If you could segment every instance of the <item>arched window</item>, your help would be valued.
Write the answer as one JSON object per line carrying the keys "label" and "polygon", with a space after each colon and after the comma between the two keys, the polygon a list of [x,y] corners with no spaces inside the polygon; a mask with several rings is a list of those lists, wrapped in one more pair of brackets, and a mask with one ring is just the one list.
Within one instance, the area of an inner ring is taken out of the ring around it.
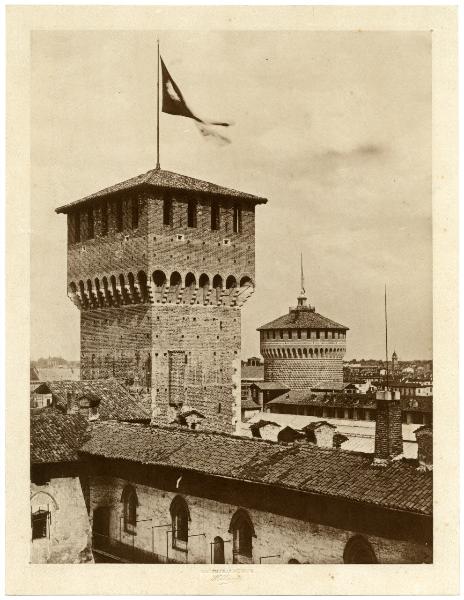
{"label": "arched window", "polygon": [[236,288],[237,287],[237,283],[235,277],[231,275],[227,277],[226,282],[226,289]]}
{"label": "arched window", "polygon": [[143,302],[144,302],[148,301],[149,297],[149,292],[147,282],[147,276],[145,272],[143,271],[139,271],[137,275],[137,279],[139,286],[141,297]]}
{"label": "arched window", "polygon": [[188,272],[185,279],[185,287],[194,289],[196,285],[196,281],[194,273]]}
{"label": "arched window", "polygon": [[225,564],[224,541],[221,537],[218,536],[214,538],[213,545],[213,564]]}
{"label": "arched window", "polygon": [[378,562],[373,549],[369,542],[361,535],[354,535],[347,543],[343,555],[344,564],[374,564]]}
{"label": "arched window", "polygon": [[172,273],[170,279],[170,287],[180,287],[182,283],[182,279],[180,274],[176,271]]}
{"label": "arched window", "polygon": [[181,550],[187,550],[189,522],[190,516],[187,503],[181,496],[176,496],[172,502],[170,507],[170,511],[172,523],[172,547]]}
{"label": "arched window", "polygon": [[247,512],[242,509],[238,509],[234,514],[231,521],[229,532],[233,534],[233,563],[251,563],[253,558],[252,553],[253,544],[251,539],[256,536],[252,522]]}
{"label": "arched window", "polygon": [[134,533],[136,528],[137,518],[137,514],[138,500],[137,495],[135,489],[131,485],[127,485],[124,489],[122,493],[121,500],[123,503],[123,511],[124,531],[128,533]]}
{"label": "arched window", "polygon": [[200,292],[199,297],[199,302],[203,302],[206,300],[209,290],[210,283],[208,275],[204,274],[200,274],[199,283]]}
{"label": "arched window", "polygon": [[253,283],[249,276],[245,276],[241,278],[240,283],[240,287],[251,286],[252,288],[253,284]]}
{"label": "arched window", "polygon": [[220,299],[221,295],[223,286],[223,281],[221,276],[219,275],[215,275],[213,279],[213,283],[212,284],[214,289],[216,293],[216,301],[217,303]]}

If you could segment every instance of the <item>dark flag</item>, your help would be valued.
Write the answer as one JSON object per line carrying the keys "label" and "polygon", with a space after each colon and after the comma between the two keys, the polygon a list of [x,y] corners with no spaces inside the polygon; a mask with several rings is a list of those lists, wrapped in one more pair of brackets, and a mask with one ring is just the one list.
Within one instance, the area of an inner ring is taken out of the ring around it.
{"label": "dark flag", "polygon": [[183,96],[179,88],[171,76],[164,63],[163,59],[160,57],[162,72],[162,112],[174,115],[181,116],[193,119],[202,135],[213,138],[222,143],[230,143],[230,140],[213,129],[213,127],[229,127],[232,123],[212,121],[200,118],[194,114],[187,105]]}

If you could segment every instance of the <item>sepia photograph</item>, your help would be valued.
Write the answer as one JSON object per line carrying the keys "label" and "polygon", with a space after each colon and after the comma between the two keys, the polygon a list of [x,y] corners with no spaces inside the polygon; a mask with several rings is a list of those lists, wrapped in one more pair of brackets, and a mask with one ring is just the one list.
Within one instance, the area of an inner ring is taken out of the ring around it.
{"label": "sepia photograph", "polygon": [[243,20],[234,27],[189,28],[187,8],[182,28],[166,27],[149,18],[144,28],[78,27],[36,28],[30,31],[30,162],[29,329],[28,472],[29,539],[25,540],[30,565],[81,565],[83,574],[100,564],[133,565],[159,565],[159,570],[186,565],[254,567],[288,565],[434,565],[434,415],[443,410],[443,396],[434,410],[434,255],[433,30],[300,29],[248,28]]}

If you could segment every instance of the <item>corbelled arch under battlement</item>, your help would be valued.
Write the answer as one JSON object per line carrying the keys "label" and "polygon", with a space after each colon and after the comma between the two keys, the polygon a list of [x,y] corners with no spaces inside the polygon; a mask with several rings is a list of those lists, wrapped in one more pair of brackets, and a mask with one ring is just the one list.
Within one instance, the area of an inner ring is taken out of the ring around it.
{"label": "corbelled arch under battlement", "polygon": [[113,273],[92,279],[71,281],[68,286],[68,295],[77,307],[81,310],[147,303],[158,304],[194,304],[239,307],[254,293],[254,284],[251,277],[247,276],[238,277],[233,274],[224,275],[216,273],[172,271],[168,272],[159,267],[148,275],[143,269],[135,273],[131,271],[124,273]]}

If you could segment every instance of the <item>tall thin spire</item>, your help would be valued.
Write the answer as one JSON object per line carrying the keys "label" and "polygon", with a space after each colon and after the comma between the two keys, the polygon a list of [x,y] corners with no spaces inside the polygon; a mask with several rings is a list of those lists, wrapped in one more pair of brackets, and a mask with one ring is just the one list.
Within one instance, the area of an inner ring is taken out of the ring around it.
{"label": "tall thin spire", "polygon": [[298,301],[298,307],[305,307],[307,299],[306,294],[304,282],[303,261],[302,252],[300,255],[300,276],[301,280],[300,282],[301,288],[300,293],[297,299]]}
{"label": "tall thin spire", "polygon": [[300,295],[303,296],[305,295],[304,277],[303,266],[303,258],[302,253],[300,254],[300,258],[301,264],[300,262],[301,268],[301,291]]}

